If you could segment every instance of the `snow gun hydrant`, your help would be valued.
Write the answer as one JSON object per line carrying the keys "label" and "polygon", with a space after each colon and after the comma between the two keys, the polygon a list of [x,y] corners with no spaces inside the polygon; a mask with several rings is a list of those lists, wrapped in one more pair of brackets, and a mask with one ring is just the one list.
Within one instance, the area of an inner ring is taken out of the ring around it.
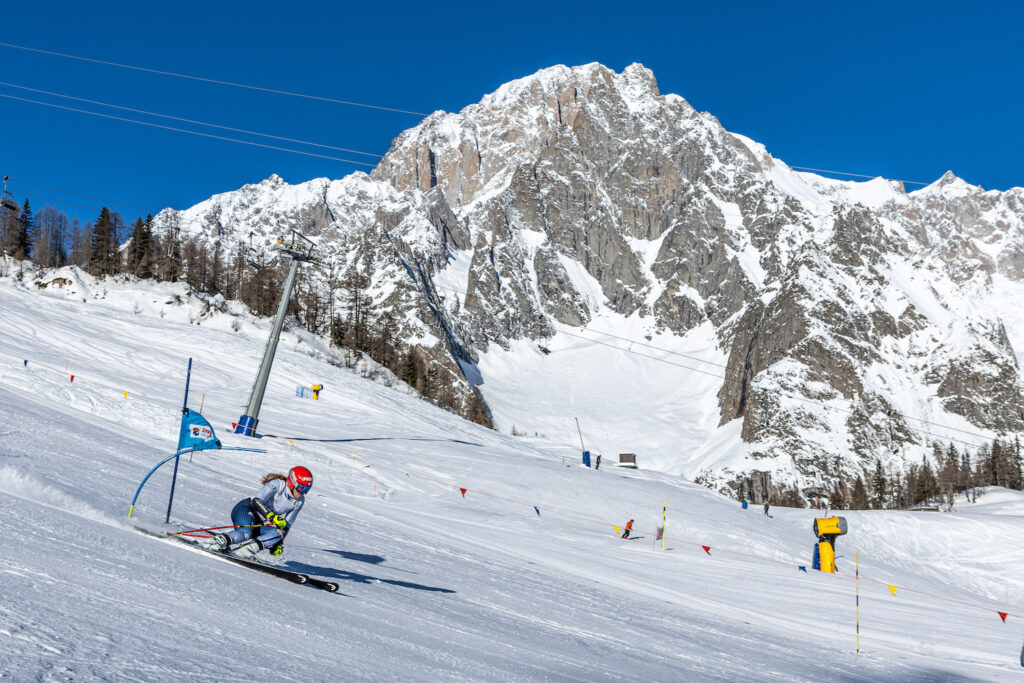
{"label": "snow gun hydrant", "polygon": [[835,539],[839,536],[846,534],[848,529],[847,523],[844,517],[815,518],[812,528],[819,540],[814,547],[813,568],[820,571],[834,574],[836,570],[835,561]]}

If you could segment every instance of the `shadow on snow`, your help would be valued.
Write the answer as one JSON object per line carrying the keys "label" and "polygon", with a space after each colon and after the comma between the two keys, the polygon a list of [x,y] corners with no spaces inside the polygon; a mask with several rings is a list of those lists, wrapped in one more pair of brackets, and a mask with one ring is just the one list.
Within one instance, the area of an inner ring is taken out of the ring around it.
{"label": "shadow on snow", "polygon": [[[369,584],[379,582],[412,589],[444,593],[455,593],[456,591],[446,588],[429,586],[410,582],[382,578],[335,568],[324,568],[293,561],[289,561],[282,567],[287,570],[335,580],[342,580],[357,583]],[[384,561],[384,558],[337,551],[330,551],[342,554],[355,556],[349,559],[370,558],[369,562],[376,564]]]}

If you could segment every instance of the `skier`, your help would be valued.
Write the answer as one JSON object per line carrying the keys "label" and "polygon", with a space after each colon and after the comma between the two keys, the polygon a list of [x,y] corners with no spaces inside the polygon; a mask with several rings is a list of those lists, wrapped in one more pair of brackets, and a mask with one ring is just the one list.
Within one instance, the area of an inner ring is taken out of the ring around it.
{"label": "skier", "polygon": [[765,502],[763,509],[763,515],[767,517],[772,517],[769,513],[769,503]]}
{"label": "skier", "polygon": [[628,539],[634,522],[631,518],[625,525],[623,533],[621,537],[623,539]]}
{"label": "skier", "polygon": [[245,543],[233,550],[231,554],[252,559],[261,549],[269,549],[272,555],[279,556],[283,551],[283,541],[304,504],[304,496],[311,488],[313,481],[312,473],[302,465],[291,468],[287,476],[279,473],[270,473],[263,478],[261,487],[254,497],[240,500],[231,511],[232,523],[238,527],[226,533],[215,534],[208,545],[209,550],[225,551],[230,545]]}
{"label": "skier", "polygon": [[599,469],[601,463],[602,455],[598,454],[596,458],[595,470]]}

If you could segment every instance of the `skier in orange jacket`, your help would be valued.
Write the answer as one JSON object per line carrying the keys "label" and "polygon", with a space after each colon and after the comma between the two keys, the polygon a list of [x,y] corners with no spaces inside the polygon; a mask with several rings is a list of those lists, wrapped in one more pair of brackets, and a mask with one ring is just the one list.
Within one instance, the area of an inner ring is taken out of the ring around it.
{"label": "skier in orange jacket", "polygon": [[635,520],[631,519],[625,525],[623,533],[621,537],[623,539],[628,539],[632,529],[634,521]]}

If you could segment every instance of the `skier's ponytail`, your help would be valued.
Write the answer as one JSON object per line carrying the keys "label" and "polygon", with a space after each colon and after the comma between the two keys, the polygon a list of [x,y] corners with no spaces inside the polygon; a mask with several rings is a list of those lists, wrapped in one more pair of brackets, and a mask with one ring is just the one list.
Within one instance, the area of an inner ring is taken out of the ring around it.
{"label": "skier's ponytail", "polygon": [[261,485],[265,485],[271,481],[278,479],[284,481],[288,480],[287,479],[286,475],[279,473],[268,473],[262,480]]}

